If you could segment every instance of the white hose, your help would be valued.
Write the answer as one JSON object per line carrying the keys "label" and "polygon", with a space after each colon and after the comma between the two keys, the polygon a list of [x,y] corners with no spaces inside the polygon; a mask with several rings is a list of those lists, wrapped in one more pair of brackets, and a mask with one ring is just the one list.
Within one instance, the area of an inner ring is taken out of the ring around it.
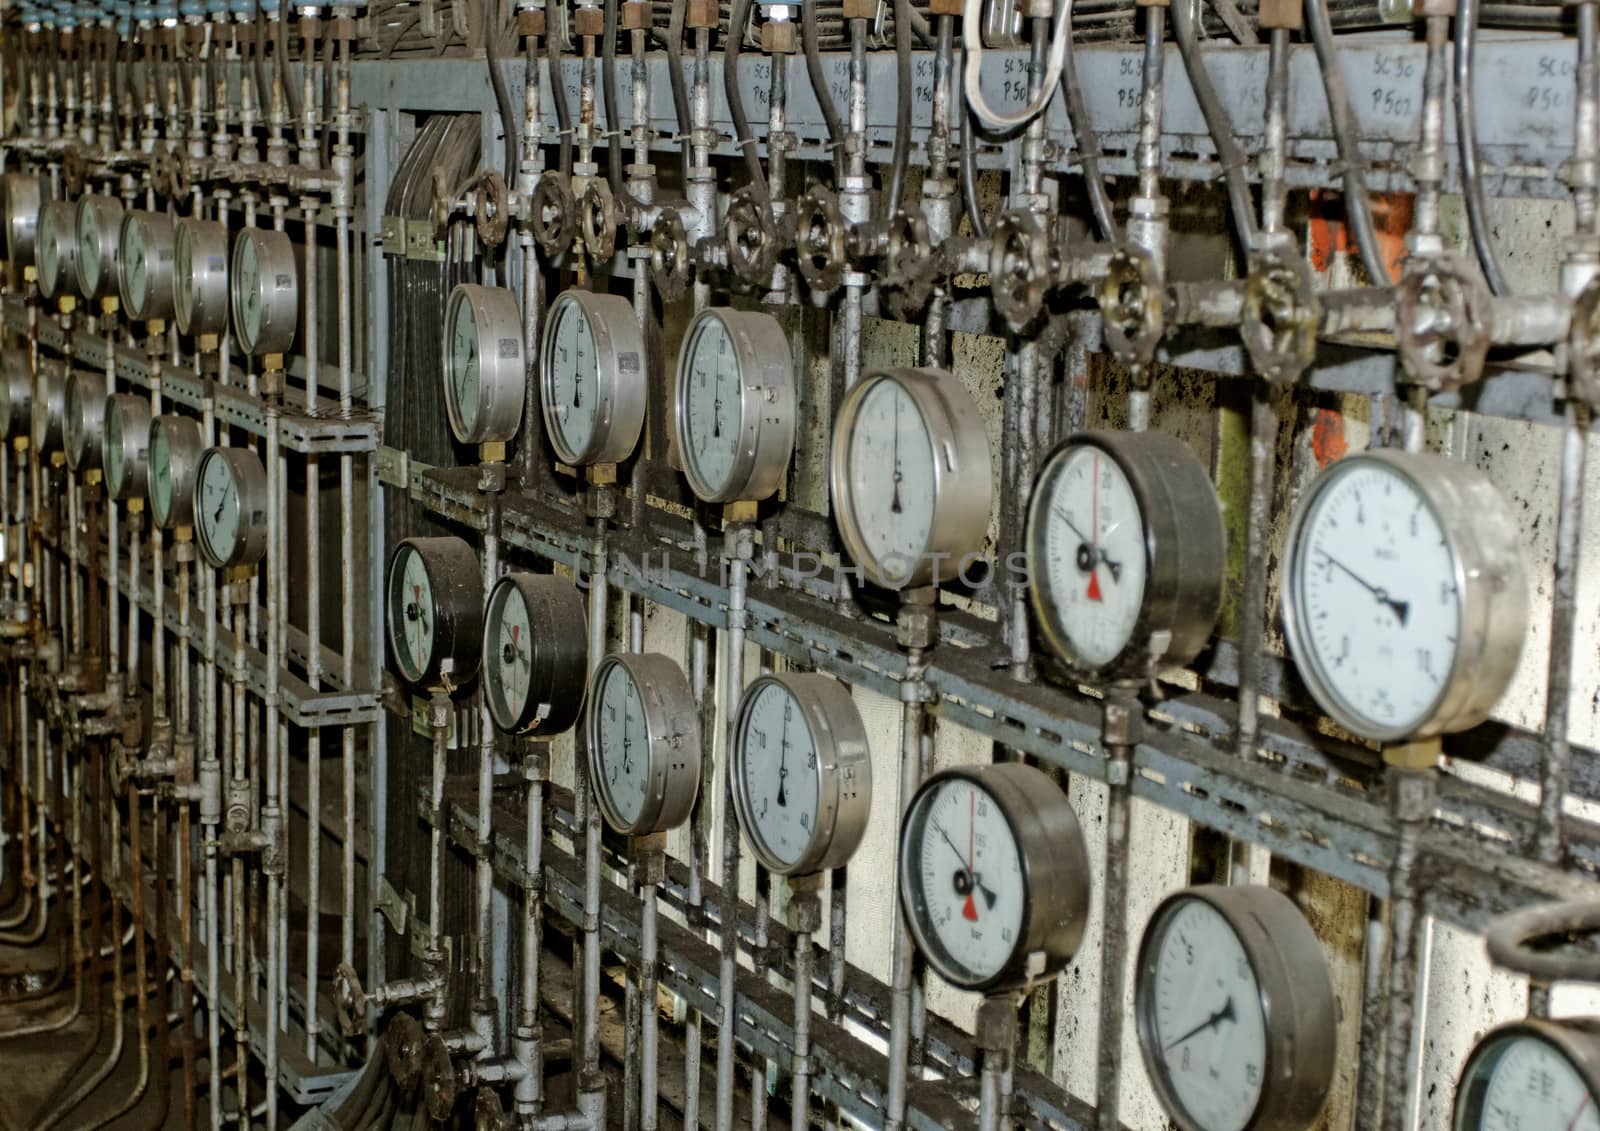
{"label": "white hose", "polygon": [[1003,114],[995,111],[985,102],[980,83],[984,48],[981,41],[982,12],[983,0],[964,0],[963,17],[963,37],[966,42],[964,80],[966,99],[974,115],[990,130],[1005,131],[1016,129],[1026,125],[1049,105],[1059,83],[1069,43],[1067,32],[1072,14],[1072,0],[1060,0],[1053,28],[1045,75],[1034,97],[1018,114]]}

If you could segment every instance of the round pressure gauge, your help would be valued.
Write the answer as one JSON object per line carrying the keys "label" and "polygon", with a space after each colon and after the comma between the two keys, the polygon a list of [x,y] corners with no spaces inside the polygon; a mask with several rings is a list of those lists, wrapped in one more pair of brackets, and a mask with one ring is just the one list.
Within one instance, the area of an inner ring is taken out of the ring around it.
{"label": "round pressure gauge", "polygon": [[541,348],[541,380],[546,427],[559,460],[573,466],[618,462],[633,453],[643,425],[647,392],[644,368],[645,346],[631,303],[622,297],[568,289],[551,304]]}
{"label": "round pressure gauge", "polygon": [[1158,433],[1085,432],[1069,438],[1047,459],[1030,502],[1026,534],[1031,602],[1040,633],[1052,649],[1077,673],[1104,679],[1145,679],[1154,663],[1187,664],[1206,643],[1219,610],[1225,565],[1225,542],[1219,503],[1206,469],[1180,440]]}
{"label": "round pressure gauge", "polygon": [[690,815],[699,787],[702,755],[699,708],[682,669],[675,661],[661,654],[618,654],[607,657],[596,671],[587,725],[590,766],[600,810],[611,827],[625,835],[640,836],[666,831],[683,823]]}
{"label": "round pressure gauge", "polygon": [[265,471],[258,456],[251,449],[240,447],[212,447],[201,457],[196,473],[194,504],[199,548],[206,561],[216,568],[254,565],[263,556],[267,538],[267,484]]}
{"label": "round pressure gauge", "polygon": [[1137,963],[1136,1021],[1143,1058],[1157,1095],[1181,1131],[1254,1131],[1309,1127],[1323,1108],[1334,1067],[1336,1005],[1327,963],[1315,934],[1290,899],[1273,889],[1256,886],[1203,886],[1176,893],[1158,907],[1145,931]]}
{"label": "round pressure gauge", "polygon": [[836,418],[831,460],[831,491],[845,548],[873,582],[894,590],[958,577],[966,557],[980,549],[987,530],[993,493],[990,454],[982,416],[962,381],[947,371],[929,368],[884,370],[867,376],[846,395]]}
{"label": "round pressure gauge", "polygon": [[707,502],[760,501],[777,491],[793,453],[796,413],[792,353],[781,326],[770,314],[724,309],[704,309],[689,323],[678,362],[675,397],[675,438],[686,477],[696,496]]}
{"label": "round pressure gauge", "polygon": [[1530,1131],[1535,1128],[1557,1131],[1600,1131],[1600,1024],[1591,1019],[1540,1020],[1532,1018],[1498,1027],[1485,1035],[1470,1055],[1456,1089],[1453,1131]]}
{"label": "round pressure gauge", "polygon": [[38,176],[21,173],[8,173],[0,181],[0,195],[3,199],[5,254],[11,266],[19,270],[35,263],[37,232],[45,192]]}
{"label": "round pressure gauge", "polygon": [[458,536],[408,538],[397,545],[389,561],[386,586],[389,642],[400,676],[410,685],[425,687],[457,687],[471,679],[477,670],[483,645],[483,594],[480,562],[472,547]]}
{"label": "round pressure gauge", "polygon": [[1485,719],[1516,668],[1526,628],[1528,595],[1516,524],[1490,478],[1472,466],[1431,454],[1372,451],[1335,462],[1312,484],[1290,527],[1284,616],[1288,642],[1301,675],[1323,709],[1350,732],[1386,743],[1465,729]]}
{"label": "round pressure gauge", "polygon": [[100,468],[105,401],[104,377],[76,371],[67,378],[62,409],[63,446],[67,464],[74,471],[85,471]]}
{"label": "round pressure gauge", "polygon": [[166,414],[153,418],[149,428],[147,477],[151,514],[156,525],[164,531],[194,525],[194,491],[197,469],[205,448],[199,425],[193,418],[174,414]]}
{"label": "round pressure gauge", "polygon": [[77,247],[77,268],[79,289],[84,297],[91,300],[118,296],[121,227],[124,211],[122,205],[113,197],[97,194],[84,194],[77,202],[75,224]]}
{"label": "round pressure gauge", "polygon": [[151,416],[148,401],[142,397],[129,394],[115,394],[104,400],[104,440],[103,463],[107,490],[112,498],[121,501],[145,498],[148,484],[148,449],[151,427]]}
{"label": "round pressure gauge", "polygon": [[174,221],[166,214],[146,211],[128,211],[123,216],[120,237],[120,291],[122,304],[131,319],[138,321],[164,320],[173,317],[175,298],[174,267],[176,238]]}
{"label": "round pressure gauge", "polygon": [[43,456],[63,448],[63,422],[66,380],[59,368],[54,365],[42,365],[37,368],[31,401],[32,416],[31,439],[33,448]]}
{"label": "round pressure gauge", "polygon": [[550,575],[511,573],[500,578],[491,589],[486,607],[482,665],[488,707],[494,723],[507,733],[549,735],[564,732],[574,724],[581,713],[587,678],[587,636],[584,598],[573,582]]}
{"label": "round pressure gauge", "polygon": [[298,275],[293,246],[287,234],[281,231],[251,227],[241,231],[235,241],[231,267],[233,323],[235,334],[242,350],[249,355],[282,354],[293,344],[298,318]]}
{"label": "round pressure gauge", "polygon": [[869,816],[872,787],[870,753],[862,720],[848,688],[827,675],[793,673],[763,676],[746,688],[736,720],[733,757],[734,795],[740,823],[762,865],[780,875],[808,875],[844,865],[860,844]]}
{"label": "round pressure gauge", "polygon": [[27,350],[9,349],[0,353],[0,438],[9,439],[30,433],[32,420],[31,404],[33,384],[32,368]]}
{"label": "round pressure gauge", "polygon": [[944,980],[962,989],[986,991],[1016,988],[1059,972],[1077,951],[1089,911],[1090,876],[1082,830],[1064,794],[1042,771],[1018,762],[945,770],[928,779],[913,797],[900,828],[899,889],[902,907],[919,949]]}
{"label": "round pressure gauge", "polygon": [[43,205],[38,222],[36,253],[39,286],[42,296],[51,300],[77,296],[78,290],[76,216],[72,205],[61,201],[50,201]]}
{"label": "round pressure gauge", "polygon": [[461,443],[476,444],[508,441],[516,432],[521,420],[526,378],[523,348],[523,328],[515,296],[507,289],[460,283],[452,292],[447,309],[444,366],[446,402],[452,431]]}
{"label": "round pressure gauge", "polygon": [[184,218],[178,222],[175,235],[174,288],[174,310],[179,331],[192,336],[221,334],[227,327],[228,305],[228,231],[220,222]]}

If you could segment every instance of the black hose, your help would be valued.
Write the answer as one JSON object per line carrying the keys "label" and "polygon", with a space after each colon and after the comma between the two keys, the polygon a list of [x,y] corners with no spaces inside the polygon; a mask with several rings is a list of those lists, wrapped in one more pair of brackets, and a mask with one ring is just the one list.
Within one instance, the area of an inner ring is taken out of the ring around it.
{"label": "black hose", "polygon": [[624,183],[620,130],[619,96],[616,72],[616,42],[619,32],[618,0],[605,0],[603,9],[604,21],[602,40],[602,79],[605,104],[605,117],[607,133],[608,179],[613,197],[619,201],[633,201]]}
{"label": "black hose", "polygon": [[756,150],[738,81],[738,62],[745,27],[748,22],[751,0],[734,0],[728,28],[728,38],[724,46],[723,71],[725,94],[735,131],[735,143],[742,153],[749,173],[751,190],[755,193],[757,202],[762,208],[770,208],[770,194],[761,162]]}
{"label": "black hose", "polygon": [[253,23],[253,40],[252,44],[253,62],[252,72],[255,85],[259,112],[265,118],[270,110],[271,95],[266,77],[265,60],[266,51],[264,30],[266,21],[264,9],[258,2]]}
{"label": "black hose", "polygon": [[1103,240],[1115,243],[1119,238],[1117,223],[1100,163],[1102,155],[1097,136],[1090,121],[1075,63],[1075,53],[1070,20],[1065,30],[1067,41],[1060,82],[1074,139],[1081,164],[1092,211]]}
{"label": "black hose", "polygon": [[1304,0],[1304,11],[1320,69],[1341,165],[1347,221],[1353,233],[1364,268],[1372,283],[1380,286],[1392,283],[1389,271],[1378,245],[1359,146],[1359,133],[1342,73],[1326,0]]}
{"label": "black hose", "polygon": [[[966,108],[959,117],[961,130],[959,167],[961,188],[967,214],[973,237],[979,241],[987,238],[988,231],[978,199],[977,176],[977,145],[975,116],[970,108]],[[966,65],[966,49],[963,48],[962,71]]]}
{"label": "black hose", "polygon": [[[669,75],[682,159],[682,177],[685,190],[689,183],[692,166],[691,115],[682,61],[682,42],[686,20],[686,0],[673,0],[669,20],[666,43],[669,66]],[[813,5],[805,5],[808,12]]]}
{"label": "black hose", "polygon": [[563,176],[570,175],[572,162],[572,129],[570,109],[567,99],[561,65],[561,53],[558,34],[553,25],[546,36],[546,48],[552,93],[558,128],[558,169]]}
{"label": "black hose", "polygon": [[[802,3],[802,44],[810,83],[827,127],[836,180],[842,177],[844,172],[844,126],[825,76],[821,60],[815,2]],[[674,11],[684,0],[675,0]]]}
{"label": "black hose", "polygon": [[912,10],[910,0],[894,0],[895,43],[897,76],[896,127],[893,142],[886,215],[891,218],[899,211],[909,159],[911,137],[912,71],[912,30],[910,16]]}
{"label": "black hose", "polygon": [[1478,18],[1478,0],[1458,0],[1454,64],[1455,104],[1461,179],[1472,240],[1478,260],[1489,288],[1494,295],[1506,295],[1508,291],[1492,242],[1488,226],[1474,103],[1474,78],[1473,67]]}
{"label": "black hose", "polygon": [[[494,0],[483,0],[485,59],[502,124],[505,155],[505,168],[504,177],[508,190],[515,188],[518,162],[517,157],[519,146],[518,128],[500,65],[496,42],[499,31]],[[608,109],[611,95],[608,90]]]}
{"label": "black hose", "polygon": [[279,0],[278,9],[279,16],[275,29],[275,51],[279,80],[283,87],[291,121],[298,122],[302,113],[299,94],[291,80],[288,67],[287,27],[290,9],[289,0]]}
{"label": "black hose", "polygon": [[1246,157],[1238,145],[1226,112],[1209,77],[1198,48],[1192,13],[1186,3],[1177,3],[1171,9],[1175,38],[1192,88],[1205,120],[1224,173],[1231,212],[1237,233],[1246,249],[1254,248],[1256,236],[1255,215],[1249,186],[1245,176]]}

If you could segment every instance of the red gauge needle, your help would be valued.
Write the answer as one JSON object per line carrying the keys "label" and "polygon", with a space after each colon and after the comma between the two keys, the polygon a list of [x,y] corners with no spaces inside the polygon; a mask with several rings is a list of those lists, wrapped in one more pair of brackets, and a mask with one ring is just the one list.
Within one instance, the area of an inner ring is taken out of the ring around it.
{"label": "red gauge needle", "polygon": [[1580,1118],[1591,1102],[1592,1096],[1587,1093],[1584,1097],[1583,1102],[1574,1114],[1567,1126],[1566,1131],[1574,1131]]}
{"label": "red gauge needle", "polygon": [[[967,857],[967,864],[968,876],[972,876],[975,842],[975,800],[976,792],[969,794],[969,851]],[[977,906],[971,890],[969,890],[962,911],[963,917],[969,921],[976,922],[978,918]]]}
{"label": "red gauge needle", "polygon": [[1091,567],[1086,596],[1088,600],[1098,602],[1103,601],[1098,579],[1098,540],[1099,536],[1098,511],[1098,454],[1093,455],[1091,493],[1092,508],[1091,519],[1091,552],[1095,557]]}

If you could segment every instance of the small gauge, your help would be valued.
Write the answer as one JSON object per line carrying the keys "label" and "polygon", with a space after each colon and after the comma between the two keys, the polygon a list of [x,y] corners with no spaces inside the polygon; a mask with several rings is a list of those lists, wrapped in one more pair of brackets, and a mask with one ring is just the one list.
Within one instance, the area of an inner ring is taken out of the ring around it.
{"label": "small gauge", "polygon": [[700,785],[702,753],[699,706],[680,665],[661,654],[616,654],[606,658],[595,673],[587,725],[590,766],[600,808],[611,828],[632,837],[672,830],[689,818]]}
{"label": "small gauge", "polygon": [[489,710],[494,723],[505,733],[548,736],[571,729],[581,713],[587,678],[587,635],[584,597],[573,583],[560,577],[515,572],[502,576],[491,589],[486,607],[482,667]]}
{"label": "small gauge", "polygon": [[76,216],[72,205],[61,201],[49,201],[42,207],[38,223],[36,253],[40,293],[47,299],[76,298],[78,291]]}
{"label": "small gauge", "polygon": [[1145,679],[1154,664],[1185,664],[1205,645],[1220,607],[1226,549],[1220,506],[1207,470],[1180,440],[1158,433],[1086,432],[1069,438],[1046,460],[1029,505],[1025,546],[1035,568],[1030,575],[1030,594],[1036,622],[1045,641],[1075,672],[1104,679]]}
{"label": "small gauge", "polygon": [[43,456],[61,450],[63,442],[63,425],[66,379],[58,367],[52,364],[37,367],[31,402],[32,413],[31,440],[33,448]]}
{"label": "small gauge", "polygon": [[194,525],[194,488],[197,469],[205,448],[199,424],[193,418],[172,414],[154,417],[149,429],[147,481],[152,518],[159,529],[168,530]]}
{"label": "small gauge", "polygon": [[176,235],[174,221],[165,214],[147,211],[127,211],[123,217],[120,236],[120,291],[122,304],[130,318],[136,321],[164,320],[173,317],[175,300],[174,272]]}
{"label": "small gauge", "polygon": [[1453,1131],[1531,1131],[1536,1128],[1557,1131],[1600,1131],[1600,1024],[1592,1019],[1543,1020],[1533,1018],[1500,1026],[1484,1036],[1469,1057],[1456,1090]]}
{"label": "small gauge", "polygon": [[298,274],[292,241],[283,231],[251,227],[241,231],[235,241],[230,273],[234,332],[242,350],[253,356],[285,353],[293,344],[298,318]]}
{"label": "small gauge", "polygon": [[75,221],[78,285],[83,296],[90,300],[114,297],[118,295],[121,226],[124,213],[122,205],[113,197],[97,194],[84,194],[77,202]]}
{"label": "small gauge", "polygon": [[697,498],[713,503],[763,500],[777,491],[792,457],[796,423],[793,352],[779,322],[769,314],[728,309],[705,309],[695,316],[686,330],[678,364],[675,397],[675,439],[686,477]]}
{"label": "small gauge", "polygon": [[68,467],[77,472],[99,469],[101,464],[105,398],[103,375],[75,372],[66,379],[62,413],[63,447]]}
{"label": "small gauge", "polygon": [[1248,1131],[1309,1127],[1322,1110],[1332,1078],[1335,1055],[1335,1001],[1327,962],[1314,932],[1290,899],[1273,889],[1259,886],[1203,886],[1176,893],[1159,906],[1148,924],[1137,961],[1136,1022],[1145,1065],[1159,1099],[1182,1131]]}
{"label": "small gauge", "polygon": [[145,498],[148,487],[148,450],[151,428],[151,417],[148,400],[131,394],[114,394],[104,401],[104,441],[103,462],[107,491],[112,498],[119,501]]}
{"label": "small gauge", "polygon": [[643,425],[647,394],[644,343],[631,303],[623,297],[570,289],[559,296],[551,306],[542,343],[541,378],[546,426],[558,459],[573,466],[620,462],[633,452]]}
{"label": "small gauge", "polygon": [[402,678],[411,685],[426,687],[459,687],[477,672],[483,645],[483,596],[481,566],[473,547],[457,536],[408,538],[397,545],[390,559],[386,583],[390,648]]}
{"label": "small gauge", "polygon": [[3,196],[5,255],[11,266],[17,270],[34,265],[37,245],[37,230],[43,202],[46,194],[38,176],[21,173],[8,173],[0,182],[0,192]]}
{"label": "small gauge", "polygon": [[962,381],[947,371],[935,369],[895,369],[869,374],[845,396],[837,416],[831,458],[831,491],[843,541],[852,558],[874,583],[894,590],[958,577],[967,557],[980,549],[987,531],[993,494],[990,452],[981,414]]}
{"label": "small gauge", "polygon": [[190,336],[219,335],[226,330],[228,313],[228,231],[222,223],[193,219],[183,219],[178,222],[175,234],[174,285],[174,310],[179,331]]}
{"label": "small gauge", "polygon": [[451,427],[460,443],[477,444],[509,441],[520,425],[526,380],[522,323],[516,299],[508,289],[461,283],[453,290],[447,307],[444,370],[446,401]]}
{"label": "small gauge", "polygon": [[9,349],[0,353],[0,438],[8,439],[30,434],[32,421],[31,405],[33,385],[32,368],[27,350]]}
{"label": "small gauge", "polygon": [[901,904],[918,947],[941,977],[960,989],[986,991],[1017,988],[1059,972],[1078,949],[1089,912],[1090,876],[1083,834],[1066,796],[1044,772],[1020,762],[944,770],[928,779],[912,798],[901,827],[899,846],[899,889]]}
{"label": "small gauge", "polygon": [[844,865],[859,845],[870,813],[872,785],[870,753],[862,720],[848,688],[830,677],[812,672],[762,676],[746,689],[736,718],[733,757],[734,796],[740,823],[758,859],[773,873],[802,876]]}
{"label": "small gauge", "polygon": [[1506,503],[1487,476],[1472,466],[1432,454],[1373,451],[1341,459],[1316,478],[1289,530],[1285,616],[1288,644],[1301,674],[1323,710],[1351,732],[1383,743],[1470,728],[1485,719],[1516,669],[1526,628],[1528,593],[1517,528]]}
{"label": "small gauge", "polygon": [[214,567],[252,566],[260,560],[266,548],[267,532],[267,484],[265,471],[255,451],[241,447],[212,447],[201,457],[195,474],[194,505],[199,548],[206,561]]}

